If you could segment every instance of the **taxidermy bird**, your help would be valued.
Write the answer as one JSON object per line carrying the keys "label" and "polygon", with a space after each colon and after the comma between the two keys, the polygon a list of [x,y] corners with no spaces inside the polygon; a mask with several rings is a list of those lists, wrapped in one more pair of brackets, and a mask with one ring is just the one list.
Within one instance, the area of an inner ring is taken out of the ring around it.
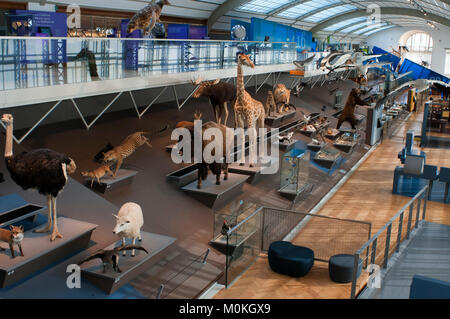
{"label": "taxidermy bird", "polygon": [[286,135],[282,136],[278,136],[280,144],[281,143],[282,143],[286,141],[290,143],[294,133],[292,132],[291,132]]}
{"label": "taxidermy bird", "polygon": [[13,157],[13,117],[9,114],[4,114],[1,120],[6,127],[5,162],[12,179],[25,190],[30,189],[35,189],[41,194],[47,196],[48,204],[48,223],[46,227],[34,231],[40,233],[52,231],[50,240],[52,241],[63,236],[58,232],[57,221],[56,198],[63,189],[68,179],[67,175],[75,172],[76,168],[75,162],[69,157],[64,154],[59,153],[49,149],[38,149],[27,152],[23,152]]}
{"label": "taxidermy bird", "polygon": [[224,222],[222,226],[221,233],[223,235],[227,235],[229,230],[230,230],[231,226],[227,224],[227,222],[225,219]]}
{"label": "taxidermy bird", "polygon": [[315,54],[310,57],[302,61],[293,61],[293,64],[298,68],[302,68],[307,64],[313,61],[315,57]]}
{"label": "taxidermy bird", "polygon": [[77,264],[82,266],[82,264],[91,260],[97,259],[101,259],[103,264],[103,273],[106,273],[106,269],[107,265],[111,265],[114,271],[120,273],[122,272],[119,267],[119,257],[121,251],[132,250],[141,250],[148,254],[148,251],[144,247],[133,245],[128,245],[126,246],[120,246],[115,248],[111,250],[102,250],[88,257],[79,263]]}

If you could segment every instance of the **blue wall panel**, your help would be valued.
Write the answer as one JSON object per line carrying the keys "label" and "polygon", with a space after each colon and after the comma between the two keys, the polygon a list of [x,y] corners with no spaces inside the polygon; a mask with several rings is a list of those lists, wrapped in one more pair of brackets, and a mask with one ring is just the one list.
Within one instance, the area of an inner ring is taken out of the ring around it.
{"label": "blue wall panel", "polygon": [[[246,22],[244,21],[233,19],[231,20],[231,24],[230,31],[236,25],[242,25],[246,30],[246,37],[242,40],[247,41],[251,41],[250,37],[251,33],[251,23]],[[230,35],[230,40],[231,38],[231,33]]]}

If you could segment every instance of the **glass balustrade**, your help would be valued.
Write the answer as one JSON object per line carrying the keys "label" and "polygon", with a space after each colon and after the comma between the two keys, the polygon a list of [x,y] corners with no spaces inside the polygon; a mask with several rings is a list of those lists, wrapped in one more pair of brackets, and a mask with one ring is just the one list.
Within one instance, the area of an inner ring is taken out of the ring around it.
{"label": "glass balustrade", "polygon": [[289,63],[297,59],[296,43],[222,41],[204,40],[131,39],[113,38],[55,38],[33,37],[0,37],[1,58],[0,63],[0,90],[12,90],[17,89],[79,83],[102,80],[114,80],[135,77],[157,76],[163,74],[225,69],[235,67],[236,63],[236,53],[241,52],[249,53],[256,66]]}

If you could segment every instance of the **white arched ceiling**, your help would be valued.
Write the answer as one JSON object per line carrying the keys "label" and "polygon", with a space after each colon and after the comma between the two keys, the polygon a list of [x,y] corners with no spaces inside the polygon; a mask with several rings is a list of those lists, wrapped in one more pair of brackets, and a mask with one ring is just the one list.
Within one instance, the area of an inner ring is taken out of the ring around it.
{"label": "white arched ceiling", "polygon": [[[229,30],[231,19],[239,19],[249,21],[253,16],[311,31],[318,35],[349,35],[363,38],[378,31],[395,26],[419,27],[424,28],[428,27],[430,21],[438,28],[450,30],[450,0],[363,0],[359,1],[349,0],[169,0],[172,5],[163,7],[163,15],[170,16],[208,20],[209,29],[218,29]],[[63,5],[78,4],[82,7],[100,9],[134,12],[144,7],[150,1],[138,0],[60,0],[53,1],[40,0],[32,0],[28,2],[44,2],[50,4]],[[364,30],[362,24],[369,14],[366,9],[372,5],[378,5],[381,9],[381,15],[380,28]],[[359,23],[361,28],[348,29]]]}

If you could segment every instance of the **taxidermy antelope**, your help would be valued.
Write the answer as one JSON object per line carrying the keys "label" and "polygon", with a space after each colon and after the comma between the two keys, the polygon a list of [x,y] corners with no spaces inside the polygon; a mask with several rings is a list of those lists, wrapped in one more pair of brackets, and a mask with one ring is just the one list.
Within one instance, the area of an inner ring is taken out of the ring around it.
{"label": "taxidermy antelope", "polygon": [[214,81],[202,81],[202,78],[199,78],[191,83],[194,85],[199,85],[199,88],[194,92],[193,97],[198,98],[202,96],[210,98],[210,102],[213,107],[214,114],[217,124],[221,124],[222,116],[224,116],[224,125],[227,125],[228,116],[229,116],[228,106],[228,102],[233,104],[236,99],[236,87],[232,84],[227,83],[223,82],[218,79]]}

